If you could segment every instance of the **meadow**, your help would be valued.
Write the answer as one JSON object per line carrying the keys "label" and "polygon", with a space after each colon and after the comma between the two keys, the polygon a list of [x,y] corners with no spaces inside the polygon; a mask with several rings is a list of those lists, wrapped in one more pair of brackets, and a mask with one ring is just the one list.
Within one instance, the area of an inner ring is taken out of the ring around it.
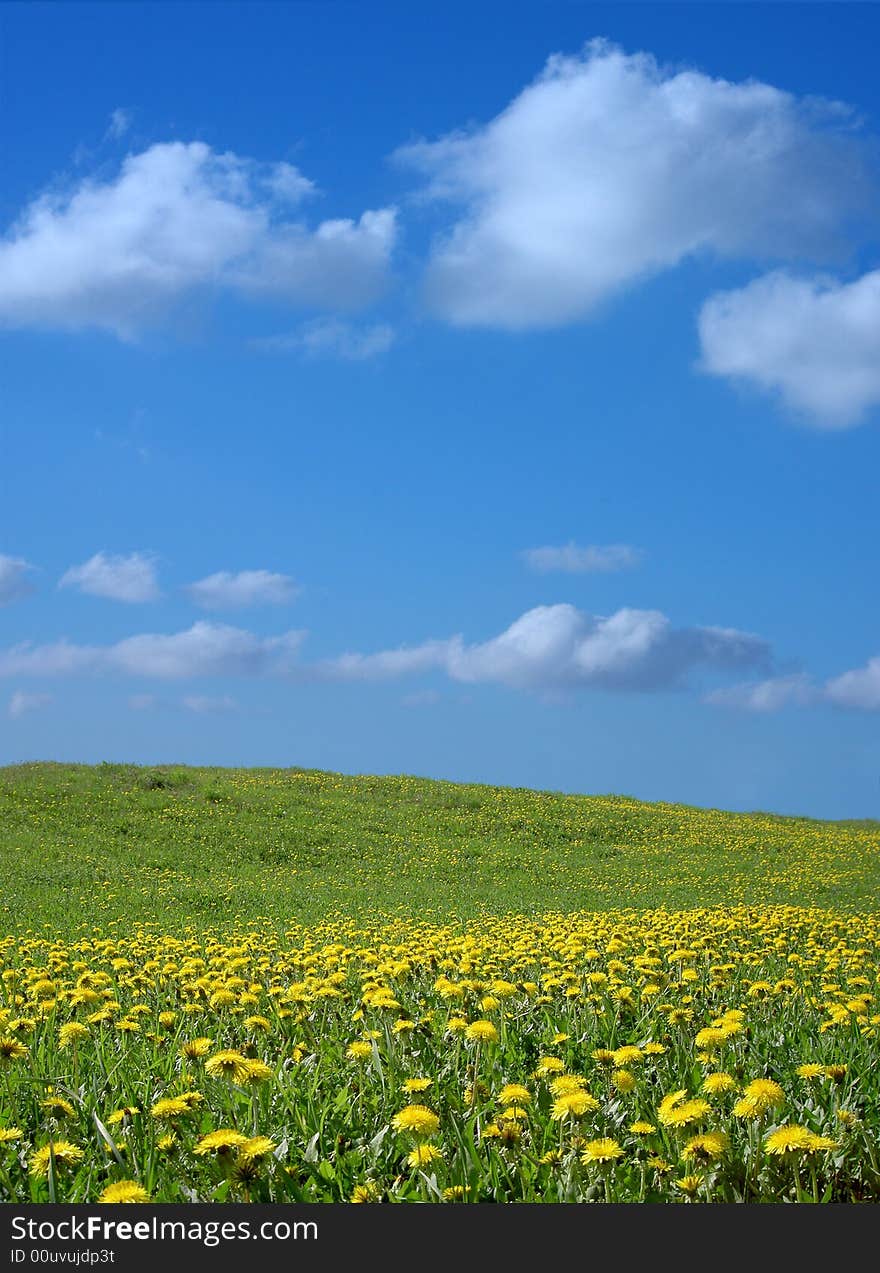
{"label": "meadow", "polygon": [[19,1201],[803,1201],[880,1201],[880,1078],[877,1074],[880,826],[643,804],[628,797],[583,797],[402,778],[347,777],[314,771],[60,766],[46,764],[0,769],[0,986],[0,1199]]}

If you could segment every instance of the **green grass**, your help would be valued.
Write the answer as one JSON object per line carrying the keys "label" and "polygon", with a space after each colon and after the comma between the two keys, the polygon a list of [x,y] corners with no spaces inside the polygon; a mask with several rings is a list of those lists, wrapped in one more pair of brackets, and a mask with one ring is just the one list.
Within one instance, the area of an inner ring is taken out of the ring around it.
{"label": "green grass", "polygon": [[464,920],[483,914],[636,908],[781,903],[864,911],[876,909],[880,892],[880,824],[719,812],[615,796],[587,797],[398,777],[353,777],[307,770],[62,765],[45,763],[0,768],[0,868],[3,880],[1,928],[13,934],[47,926],[62,936],[84,927],[154,922],[165,932],[181,931],[188,923],[231,929],[256,922],[313,922],[334,911],[357,918],[384,913]]}

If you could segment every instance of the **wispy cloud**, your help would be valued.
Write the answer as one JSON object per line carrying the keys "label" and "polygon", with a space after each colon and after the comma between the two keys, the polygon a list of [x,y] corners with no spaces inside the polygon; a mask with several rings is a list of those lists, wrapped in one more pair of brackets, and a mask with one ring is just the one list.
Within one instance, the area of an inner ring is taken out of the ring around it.
{"label": "wispy cloud", "polygon": [[24,559],[0,554],[0,606],[10,604],[29,595],[35,590],[30,577],[35,568]]}
{"label": "wispy cloud", "polygon": [[880,711],[880,656],[874,656],[862,667],[849,670],[820,684],[804,673],[755,682],[749,682],[714,691],[705,696],[705,701],[713,705],[753,712],[774,712],[790,706],[806,707],[822,704],[862,711]]}
{"label": "wispy cloud", "polygon": [[151,679],[168,680],[218,676],[249,677],[290,675],[305,633],[291,630],[276,637],[260,637],[243,629],[201,621],[184,631],[171,634],[138,634],[108,646],[78,645],[65,640],[39,645],[24,643],[0,652],[0,676],[61,676],[87,673],[110,672]]}
{"label": "wispy cloud", "polygon": [[300,217],[291,218],[291,209],[315,191],[313,184],[289,163],[262,164],[229,152],[216,152],[202,142],[170,142],[128,155],[113,180],[88,179],[63,192],[47,191],[27,207],[0,243],[0,325],[64,329],[103,328],[126,340],[164,317],[177,302],[197,292],[207,296],[224,289],[256,300],[267,299],[322,309],[348,308],[369,302],[383,289],[396,231],[394,208],[365,211],[358,219],[330,219],[311,227]]}
{"label": "wispy cloud", "polygon": [[188,695],[183,697],[182,702],[185,709],[196,714],[223,714],[236,711],[238,707],[237,701],[229,695],[222,696]]}
{"label": "wispy cloud", "polygon": [[10,718],[17,719],[31,712],[39,710],[52,702],[52,696],[45,693],[28,693],[21,691],[15,691],[11,697],[8,706],[7,713]]}
{"label": "wispy cloud", "polygon": [[641,550],[625,544],[579,547],[573,541],[568,544],[557,547],[542,547],[525,550],[522,556],[529,568],[539,573],[609,573],[633,568],[639,564],[643,555]]}
{"label": "wispy cloud", "polygon": [[790,706],[805,706],[821,699],[821,692],[803,672],[789,675],[739,684],[734,686],[719,688],[704,695],[704,701],[712,705],[756,713],[766,713],[775,712]]}
{"label": "wispy cloud", "polygon": [[132,121],[131,112],[122,107],[112,110],[105,134],[105,140],[119,140],[129,131]]}
{"label": "wispy cloud", "polygon": [[196,605],[204,609],[214,611],[243,608],[261,605],[277,605],[290,603],[298,594],[299,590],[290,576],[261,569],[236,572],[220,571],[188,585],[185,590]]}
{"label": "wispy cloud", "polygon": [[775,395],[816,427],[845,428],[859,424],[871,409],[880,406],[880,269],[846,284],[830,277],[797,277],[784,272],[769,273],[738,290],[716,294],[704,303],[699,319],[703,371],[731,379]]}
{"label": "wispy cloud", "polygon": [[62,588],[72,587],[86,594],[132,604],[137,604],[155,601],[160,595],[156,571],[155,558],[151,555],[137,552],[129,555],[115,555],[99,552],[86,562],[68,569],[57,585]]}
{"label": "wispy cloud", "polygon": [[295,331],[254,341],[254,346],[270,352],[295,352],[310,358],[332,358],[356,362],[365,361],[386,353],[393,346],[395,339],[394,329],[386,323],[359,325],[333,318],[319,318],[303,324]]}
{"label": "wispy cloud", "polygon": [[525,330],[579,320],[622,289],[695,256],[829,260],[845,220],[866,204],[869,165],[861,152],[852,113],[839,103],[802,100],[761,81],[729,82],[692,70],[667,70],[646,53],[631,54],[597,39],[579,56],[551,56],[542,73],[489,123],[399,149],[398,160],[425,177],[423,197],[456,210],[454,223],[434,244],[426,275],[427,302],[436,313],[457,324]]}

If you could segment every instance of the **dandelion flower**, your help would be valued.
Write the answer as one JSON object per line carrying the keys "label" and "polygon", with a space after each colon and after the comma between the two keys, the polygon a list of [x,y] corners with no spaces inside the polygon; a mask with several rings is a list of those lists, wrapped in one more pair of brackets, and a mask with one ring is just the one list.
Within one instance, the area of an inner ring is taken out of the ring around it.
{"label": "dandelion flower", "polygon": [[66,1100],[58,1096],[53,1094],[40,1102],[41,1108],[45,1110],[49,1115],[57,1120],[75,1118],[75,1112],[73,1106]]}
{"label": "dandelion flower", "polygon": [[592,1095],[585,1091],[579,1090],[560,1095],[553,1103],[551,1110],[551,1117],[555,1122],[570,1118],[578,1118],[583,1116],[587,1113],[599,1109],[599,1103]]}
{"label": "dandelion flower", "polygon": [[440,1122],[439,1117],[426,1106],[418,1104],[412,1104],[406,1106],[393,1117],[392,1124],[396,1130],[410,1133],[419,1137],[428,1137],[434,1135],[439,1130]]}
{"label": "dandelion flower", "polygon": [[351,1202],[361,1204],[378,1202],[381,1196],[380,1188],[374,1180],[368,1180],[354,1187],[350,1200]]}
{"label": "dandelion flower", "polygon": [[472,1041],[482,1043],[492,1043],[498,1040],[498,1032],[496,1027],[491,1021],[485,1020],[477,1020],[466,1027],[464,1032],[466,1038]]}
{"label": "dandelion flower", "polygon": [[420,1144],[413,1149],[407,1156],[407,1162],[414,1168],[422,1168],[442,1159],[443,1155],[441,1150],[433,1145],[425,1144]]}
{"label": "dandelion flower", "polygon": [[779,1128],[767,1136],[764,1142],[765,1149],[769,1154],[778,1155],[809,1151],[815,1135],[808,1129],[792,1123]]}
{"label": "dandelion flower", "polygon": [[239,1051],[227,1049],[214,1054],[205,1064],[205,1071],[213,1077],[222,1077],[240,1085],[244,1084],[250,1076],[249,1062]]}
{"label": "dandelion flower", "polygon": [[707,1075],[702,1084],[702,1090],[709,1095],[718,1095],[736,1089],[737,1086],[736,1081],[731,1075],[725,1072],[718,1072]]}
{"label": "dandelion flower", "polygon": [[27,1056],[29,1049],[18,1040],[12,1037],[4,1037],[0,1039],[0,1065],[6,1065],[23,1058]]}
{"label": "dandelion flower", "polygon": [[497,1101],[498,1104],[504,1106],[511,1104],[526,1105],[531,1103],[532,1097],[528,1089],[524,1086],[520,1084],[511,1083],[503,1086],[498,1094]]}
{"label": "dandelion flower", "polygon": [[68,1167],[73,1166],[82,1161],[85,1157],[83,1149],[65,1140],[59,1140],[48,1144],[35,1151],[31,1158],[30,1169],[31,1176],[44,1177],[49,1174],[50,1160],[54,1157],[56,1167]]}
{"label": "dandelion flower", "polygon": [[89,1037],[89,1032],[87,1027],[78,1022],[71,1022],[61,1026],[59,1033],[59,1046],[64,1049],[74,1045],[81,1039]]}
{"label": "dandelion flower", "polygon": [[611,1162],[623,1156],[624,1151],[615,1139],[603,1138],[587,1142],[581,1154],[581,1162],[587,1165],[595,1163],[600,1164]]}
{"label": "dandelion flower", "polygon": [[688,1196],[693,1197],[698,1191],[704,1182],[703,1177],[695,1174],[689,1174],[675,1181],[675,1187]]}
{"label": "dandelion flower", "polygon": [[706,1162],[716,1160],[722,1157],[729,1147],[729,1137],[724,1131],[711,1131],[691,1138],[687,1143],[682,1152],[682,1159],[687,1160],[692,1158],[699,1162]]}
{"label": "dandelion flower", "polygon": [[746,1118],[759,1118],[773,1109],[780,1107],[785,1102],[785,1093],[778,1083],[768,1079],[757,1079],[748,1084],[744,1090],[743,1096],[733,1107],[734,1116]]}
{"label": "dandelion flower", "polygon": [[259,1135],[245,1140],[238,1148],[238,1158],[240,1162],[256,1163],[274,1152],[276,1144],[268,1137]]}
{"label": "dandelion flower", "polygon": [[151,1200],[148,1192],[137,1182],[130,1180],[121,1180],[107,1186],[97,1199],[98,1203],[145,1203]]}
{"label": "dandelion flower", "polygon": [[427,1077],[415,1077],[404,1081],[402,1085],[404,1090],[410,1093],[419,1093],[425,1091],[432,1086],[433,1080]]}
{"label": "dandelion flower", "polygon": [[187,1041],[181,1045],[180,1050],[181,1054],[186,1058],[190,1060],[200,1059],[207,1055],[213,1045],[213,1040],[205,1036],[201,1036]]}
{"label": "dandelion flower", "polygon": [[203,1156],[214,1153],[225,1154],[241,1147],[247,1142],[248,1138],[237,1131],[226,1129],[218,1129],[202,1137],[194,1148],[193,1152],[198,1155]]}
{"label": "dandelion flower", "polygon": [[161,1098],[151,1108],[150,1113],[152,1117],[158,1120],[165,1119],[172,1119],[190,1114],[191,1106],[181,1097]]}

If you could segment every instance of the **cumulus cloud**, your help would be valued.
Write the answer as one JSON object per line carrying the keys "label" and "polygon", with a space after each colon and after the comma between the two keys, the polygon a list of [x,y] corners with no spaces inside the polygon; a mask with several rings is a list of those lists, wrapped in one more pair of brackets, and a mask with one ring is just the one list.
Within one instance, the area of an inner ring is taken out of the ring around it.
{"label": "cumulus cloud", "polygon": [[592,616],[566,604],[537,607],[525,613],[501,634],[485,642],[467,645],[461,636],[367,655],[351,653],[318,665],[319,674],[339,679],[378,680],[439,669],[453,680],[468,683],[495,683],[538,692],[592,687],[609,690],[652,690],[683,687],[692,673],[701,668],[721,673],[747,668],[768,669],[773,664],[768,644],[757,636],[731,629],[708,627],[675,629],[662,612],[622,609],[607,617]]}
{"label": "cumulus cloud", "polygon": [[294,332],[262,339],[254,342],[257,347],[272,352],[298,352],[310,358],[335,358],[347,361],[365,361],[387,352],[395,341],[395,331],[390,325],[383,323],[359,326],[336,318],[319,318],[303,324]]}
{"label": "cumulus cloud", "polygon": [[299,591],[292,578],[286,575],[265,570],[247,570],[236,573],[220,571],[187,586],[186,591],[190,597],[199,607],[209,610],[222,610],[269,604],[284,604],[294,600]]}
{"label": "cumulus cloud", "polygon": [[59,587],[73,587],[86,594],[129,603],[144,603],[156,600],[160,595],[154,557],[138,552],[128,555],[115,555],[99,552],[83,564],[68,569],[59,582]]}
{"label": "cumulus cloud", "polygon": [[265,165],[229,152],[216,152],[203,142],[158,143],[141,152],[128,155],[116,176],[107,182],[89,178],[70,190],[45,192],[24,210],[0,243],[0,324],[68,329],[101,328],[127,339],[161,318],[179,299],[220,289],[320,308],[348,307],[369,302],[383,287],[395,235],[394,209],[367,210],[357,219],[327,219],[312,227],[289,214],[315,187],[290,164]]}
{"label": "cumulus cloud", "polygon": [[880,655],[870,659],[864,667],[848,671],[828,682],[825,688],[825,694],[829,701],[843,707],[874,711],[880,710]]}
{"label": "cumulus cloud", "polygon": [[172,634],[138,634],[108,646],[80,646],[64,640],[42,645],[24,643],[0,652],[0,676],[23,676],[68,675],[92,672],[113,672],[160,680],[229,676],[237,677],[284,676],[293,672],[304,632],[290,631],[276,637],[263,638],[243,629],[201,621],[184,631]]}
{"label": "cumulus cloud", "polygon": [[39,709],[49,704],[52,700],[52,696],[44,693],[28,693],[21,691],[17,691],[11,696],[8,706],[8,716],[13,719],[18,719],[26,714]]}
{"label": "cumulus cloud", "polygon": [[842,428],[859,424],[870,409],[880,405],[880,269],[846,284],[829,277],[797,277],[780,270],[761,277],[741,289],[716,294],[707,300],[698,317],[703,369],[712,375],[738,379],[760,390],[779,395],[786,404],[819,427]]}
{"label": "cumulus cloud", "polygon": [[714,706],[725,707],[756,713],[768,713],[777,711],[789,706],[804,706],[817,702],[822,696],[809,677],[802,673],[791,674],[717,689],[704,696],[704,701]]}
{"label": "cumulus cloud", "polygon": [[592,41],[580,56],[552,56],[537,79],[486,125],[399,149],[397,159],[425,176],[424,199],[450,203],[459,210],[457,222],[434,245],[425,280],[429,306],[455,324],[521,329],[575,321],[630,283],[669,268],[696,254],[789,259],[805,254],[824,260],[836,248],[842,221],[864,204],[869,183],[849,113],[840,103],[804,101],[760,81],[733,83],[692,70],[667,71],[645,52],[629,55],[603,41]]}
{"label": "cumulus cloud", "polygon": [[33,568],[25,559],[0,554],[0,606],[9,604],[28,596],[35,590],[29,576]]}
{"label": "cumulus cloud", "polygon": [[561,547],[542,547],[525,550],[522,555],[529,568],[540,573],[562,572],[567,573],[607,573],[631,568],[639,564],[642,555],[639,549],[621,544],[579,547],[571,542]]}

